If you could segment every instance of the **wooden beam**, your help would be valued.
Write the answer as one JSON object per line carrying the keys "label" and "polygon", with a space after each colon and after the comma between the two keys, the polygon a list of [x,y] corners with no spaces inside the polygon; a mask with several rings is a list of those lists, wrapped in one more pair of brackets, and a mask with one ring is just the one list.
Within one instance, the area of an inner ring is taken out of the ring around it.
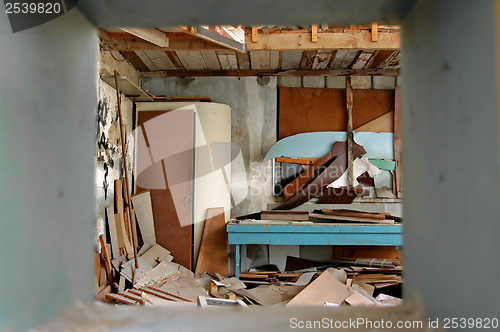
{"label": "wooden beam", "polygon": [[373,42],[377,42],[378,40],[378,24],[376,23],[372,23],[371,28],[371,41]]}
{"label": "wooden beam", "polygon": [[105,42],[105,47],[110,50],[121,51],[151,50],[173,51],[180,50],[204,50],[208,49],[215,50],[227,50],[227,48],[198,38],[169,38],[169,47],[161,47],[144,40],[136,38],[115,38],[117,39],[112,39],[108,42]]}
{"label": "wooden beam", "polygon": [[318,42],[318,26],[317,24],[313,24],[311,28],[311,42],[315,43]]}
{"label": "wooden beam", "polygon": [[131,34],[149,42],[160,47],[169,47],[169,40],[166,36],[164,32],[151,28],[129,28],[121,27],[120,29]]}
{"label": "wooden beam", "polygon": [[318,32],[318,42],[312,42],[310,33],[287,33],[265,34],[260,34],[257,42],[251,43],[251,36],[246,35],[247,51],[256,50],[293,50],[346,49],[371,50],[375,49],[390,50],[396,50],[400,49],[400,36],[399,32],[382,32],[378,34],[378,40],[376,44],[372,40],[372,35],[371,31],[362,31],[358,32]]}
{"label": "wooden beam", "polygon": [[355,76],[365,76],[374,75],[395,76],[399,75],[399,69],[363,69],[359,70],[347,69],[338,69],[336,70],[239,70],[198,70],[184,71],[180,70],[174,71],[166,71],[144,72],[141,75],[142,78],[157,77],[167,77],[171,76],[178,77],[187,77],[220,76],[222,77],[227,76],[344,76],[348,75]]}
{"label": "wooden beam", "polygon": [[252,26],[251,31],[251,42],[253,43],[257,43],[258,41],[258,28],[256,26]]}
{"label": "wooden beam", "polygon": [[349,189],[353,188],[353,143],[353,124],[352,120],[353,98],[353,94],[351,82],[351,76],[346,76],[346,108],[347,130],[347,160],[348,168],[347,166],[348,187]]}
{"label": "wooden beam", "polygon": [[396,180],[394,185],[396,188],[397,197],[402,199],[402,188],[401,153],[401,129],[400,116],[401,118],[400,109],[400,88],[396,86],[395,91],[394,119],[394,149],[396,165],[395,176]]}

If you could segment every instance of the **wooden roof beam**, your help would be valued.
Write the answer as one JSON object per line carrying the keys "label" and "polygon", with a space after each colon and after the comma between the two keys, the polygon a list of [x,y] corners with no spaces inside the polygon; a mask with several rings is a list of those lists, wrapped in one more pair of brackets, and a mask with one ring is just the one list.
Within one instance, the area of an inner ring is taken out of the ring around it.
{"label": "wooden roof beam", "polygon": [[355,76],[381,75],[388,76],[395,76],[399,75],[399,69],[361,69],[357,70],[349,69],[337,69],[333,70],[179,70],[143,72],[141,75],[142,78],[157,77],[174,77],[217,76],[299,76],[344,76],[348,75]]}
{"label": "wooden roof beam", "polygon": [[151,43],[160,47],[169,47],[169,40],[166,36],[164,32],[151,28],[135,28],[121,27],[120,29],[131,34]]}
{"label": "wooden roof beam", "polygon": [[302,50],[341,49],[384,50],[396,50],[400,49],[400,36],[399,32],[379,32],[377,38],[376,42],[372,41],[372,33],[368,29],[367,31],[351,32],[317,32],[317,42],[312,42],[311,33],[287,33],[259,34],[258,42],[251,42],[251,34],[246,34],[247,51],[258,50]]}

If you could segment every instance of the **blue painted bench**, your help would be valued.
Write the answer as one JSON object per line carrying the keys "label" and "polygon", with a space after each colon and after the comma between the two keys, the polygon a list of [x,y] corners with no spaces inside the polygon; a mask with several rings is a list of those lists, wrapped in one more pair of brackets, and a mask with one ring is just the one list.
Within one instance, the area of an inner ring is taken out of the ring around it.
{"label": "blue painted bench", "polygon": [[289,222],[242,221],[238,223],[232,222],[228,223],[226,227],[228,235],[228,245],[236,245],[236,250],[235,259],[236,263],[235,272],[236,277],[239,278],[241,266],[241,259],[240,255],[241,245],[254,244],[281,245],[365,245],[402,246],[402,224],[386,225],[331,223]]}

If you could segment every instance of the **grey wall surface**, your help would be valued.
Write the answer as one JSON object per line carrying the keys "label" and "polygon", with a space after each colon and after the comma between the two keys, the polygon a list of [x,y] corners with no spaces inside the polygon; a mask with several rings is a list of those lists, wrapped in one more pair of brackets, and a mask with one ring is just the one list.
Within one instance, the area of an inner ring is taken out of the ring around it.
{"label": "grey wall surface", "polygon": [[0,204],[0,250],[2,257],[0,280],[0,330],[21,330],[52,319],[78,301],[91,299],[93,290],[92,234],[94,221],[95,125],[96,118],[97,40],[96,30],[78,11],[74,10],[60,18],[37,28],[13,34],[6,13],[0,12],[0,77]]}
{"label": "grey wall surface", "polygon": [[277,100],[277,79],[273,77],[265,77],[261,79],[254,77],[243,77],[239,79],[235,77],[206,77],[184,78],[171,77],[173,78],[148,78],[142,80],[142,88],[155,95],[192,97],[209,96],[213,102],[231,105],[232,111],[232,142],[240,147],[245,164],[244,168],[234,164],[231,170],[231,192],[239,196],[248,190],[246,199],[234,207],[231,212],[231,217],[259,211],[266,208],[268,203],[273,203],[272,194],[272,170],[270,161],[263,162],[264,157],[276,140]]}
{"label": "grey wall surface", "polygon": [[434,317],[500,317],[500,288],[494,286],[500,279],[500,267],[498,263],[500,223],[498,156],[498,129],[497,106],[494,1],[469,2],[464,0],[433,1],[427,0],[420,3],[403,23],[402,50],[402,109],[404,208],[405,215],[404,230],[405,292],[407,296],[421,295],[429,314]]}

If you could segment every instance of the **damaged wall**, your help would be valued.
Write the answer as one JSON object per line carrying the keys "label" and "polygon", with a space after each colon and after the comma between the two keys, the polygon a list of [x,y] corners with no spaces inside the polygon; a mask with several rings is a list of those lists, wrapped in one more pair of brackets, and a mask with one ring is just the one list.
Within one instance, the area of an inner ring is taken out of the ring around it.
{"label": "damaged wall", "polygon": [[[114,180],[124,177],[122,151],[119,124],[118,107],[115,88],[98,78],[98,105],[96,121],[96,172],[95,176],[96,206],[95,216],[96,228],[94,241],[96,248],[100,248],[98,236],[105,232],[105,207],[113,205],[114,199]],[[127,142],[127,166],[130,182],[133,178],[132,174],[134,153],[134,142],[132,134],[134,120],[133,113],[133,102],[122,94],[121,97],[122,102],[121,106]],[[100,51],[100,57],[99,70],[100,74],[105,72],[109,73],[113,73],[113,68],[117,69],[121,76],[124,71],[126,76],[132,79],[137,79],[137,72],[129,65],[123,62],[118,62],[111,57],[110,53]]]}
{"label": "damaged wall", "polygon": [[277,97],[277,79],[273,77],[241,77],[191,77],[185,78],[177,77],[163,78],[147,78],[142,80],[142,88],[155,95],[178,96],[192,97],[207,96],[214,102],[231,105],[232,111],[232,142],[241,148],[246,171],[241,167],[232,167],[231,184],[232,193],[248,192],[246,199],[232,209],[231,217],[267,209],[267,204],[274,202],[271,195],[272,185],[272,171],[271,162],[263,162],[264,156],[276,141]]}

